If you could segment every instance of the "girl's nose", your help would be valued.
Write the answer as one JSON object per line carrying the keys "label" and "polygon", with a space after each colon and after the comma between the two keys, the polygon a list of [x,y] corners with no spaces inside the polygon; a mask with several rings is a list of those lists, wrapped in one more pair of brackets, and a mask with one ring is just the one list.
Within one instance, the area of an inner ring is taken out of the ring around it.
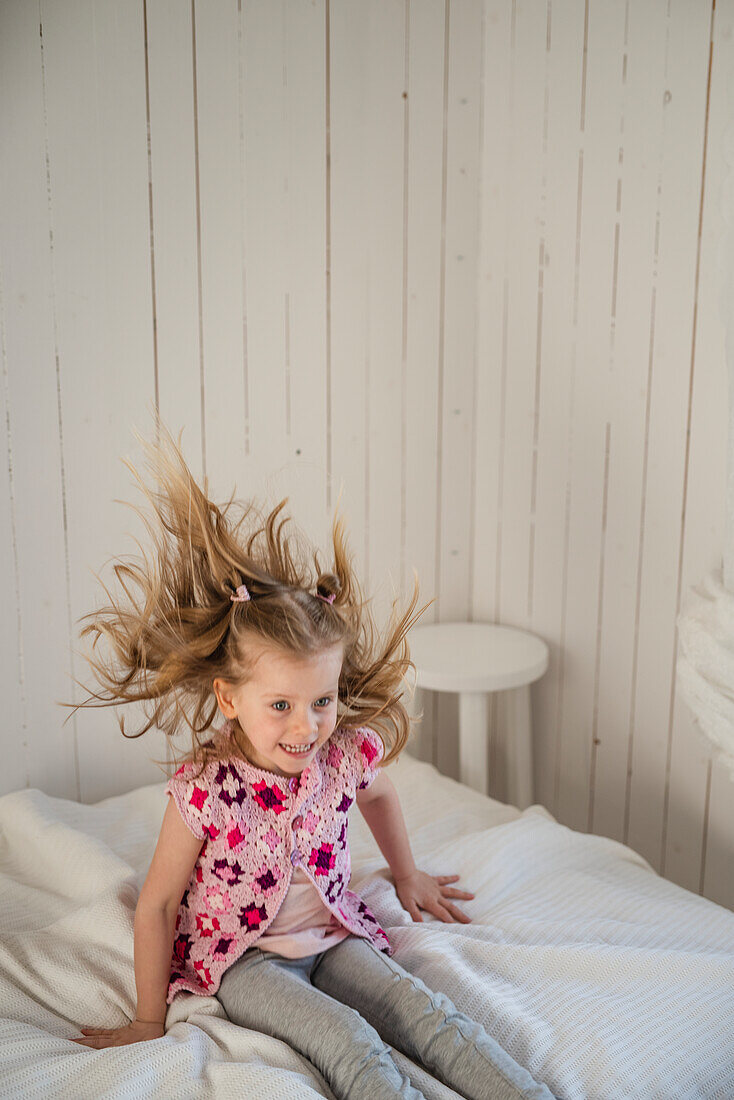
{"label": "girl's nose", "polygon": [[317,736],[318,730],[318,726],[315,718],[308,715],[300,714],[302,715],[295,715],[291,726],[293,738],[298,737],[301,741],[312,740]]}

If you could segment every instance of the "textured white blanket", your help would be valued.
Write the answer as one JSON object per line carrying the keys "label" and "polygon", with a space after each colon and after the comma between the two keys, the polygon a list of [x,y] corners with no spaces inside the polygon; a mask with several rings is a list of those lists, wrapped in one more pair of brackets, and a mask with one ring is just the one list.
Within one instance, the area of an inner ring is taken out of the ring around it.
{"label": "textured white blanket", "polygon": [[[433,873],[461,873],[460,885],[477,895],[462,905],[474,923],[445,925],[431,917],[416,925],[400,907],[382,858],[357,810],[350,821],[354,880],[396,946],[396,959],[483,1024],[520,1063],[564,1100],[682,1099],[729,1100],[734,1096],[734,914],[660,879],[639,855],[612,841],[571,832],[535,806],[523,814],[478,795],[405,755],[389,770],[402,802],[419,866]],[[319,1073],[285,1043],[230,1024],[216,999],[182,995],[170,1007],[165,1038],[152,1042],[94,1052],[68,1041],[82,1025],[115,1026],[134,1014],[133,914],[165,807],[162,783],[87,807],[27,790],[0,797],[0,1096],[4,1098],[200,1098],[277,1100],[331,1095]],[[395,1059],[430,1100],[457,1097],[397,1052]]]}

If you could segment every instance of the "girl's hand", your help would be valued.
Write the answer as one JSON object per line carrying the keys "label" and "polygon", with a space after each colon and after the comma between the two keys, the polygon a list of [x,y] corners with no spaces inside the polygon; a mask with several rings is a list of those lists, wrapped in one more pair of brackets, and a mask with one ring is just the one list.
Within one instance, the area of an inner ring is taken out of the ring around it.
{"label": "girl's hand", "polygon": [[459,880],[460,875],[440,876],[432,876],[417,869],[411,875],[396,880],[396,890],[401,903],[415,921],[422,922],[419,908],[432,913],[444,922],[451,923],[471,923],[471,919],[454,905],[445,899],[451,897],[469,899],[473,898],[475,894],[450,887],[444,884]]}
{"label": "girl's hand", "polygon": [[86,1037],[70,1040],[73,1042],[93,1048],[102,1048],[112,1046],[119,1046],[162,1037],[165,1033],[164,1025],[159,1023],[150,1023],[134,1020],[131,1024],[121,1027],[108,1029],[94,1028],[79,1028]]}

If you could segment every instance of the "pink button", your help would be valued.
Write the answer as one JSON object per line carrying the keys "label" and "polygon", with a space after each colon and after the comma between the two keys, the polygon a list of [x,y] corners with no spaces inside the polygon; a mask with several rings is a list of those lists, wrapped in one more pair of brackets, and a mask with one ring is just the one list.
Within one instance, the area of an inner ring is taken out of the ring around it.
{"label": "pink button", "polygon": [[292,828],[294,831],[302,827],[303,823],[303,818],[300,814],[293,818],[292,824]]}
{"label": "pink button", "polygon": [[296,849],[294,849],[291,854],[291,862],[293,866],[297,865],[301,860],[301,856],[300,852]]}

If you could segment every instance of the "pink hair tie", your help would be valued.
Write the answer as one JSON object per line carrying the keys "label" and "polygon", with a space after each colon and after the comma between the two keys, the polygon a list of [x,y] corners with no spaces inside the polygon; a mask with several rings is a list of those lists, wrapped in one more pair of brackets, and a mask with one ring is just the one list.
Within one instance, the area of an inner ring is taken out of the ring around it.
{"label": "pink hair tie", "polygon": [[317,591],[316,597],[330,604],[334,602],[336,594],[332,592],[329,596],[325,596],[318,592]]}
{"label": "pink hair tie", "polygon": [[251,597],[246,586],[243,584],[236,589],[236,594],[230,595],[230,600],[236,602],[244,602],[249,601]]}

